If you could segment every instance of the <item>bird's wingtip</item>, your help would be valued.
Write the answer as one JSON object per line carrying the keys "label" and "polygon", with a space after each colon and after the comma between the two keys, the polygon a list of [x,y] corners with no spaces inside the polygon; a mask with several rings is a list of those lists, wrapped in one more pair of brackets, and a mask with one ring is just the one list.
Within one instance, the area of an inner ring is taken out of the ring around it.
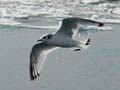
{"label": "bird's wingtip", "polygon": [[33,81],[39,77],[41,75],[39,73],[35,71],[35,67],[34,67],[30,65],[30,80]]}
{"label": "bird's wingtip", "polygon": [[98,26],[100,27],[104,26],[104,23],[100,22]]}
{"label": "bird's wingtip", "polygon": [[32,75],[31,74],[30,81],[33,81],[37,79],[40,75],[41,74],[38,74],[34,76]]}

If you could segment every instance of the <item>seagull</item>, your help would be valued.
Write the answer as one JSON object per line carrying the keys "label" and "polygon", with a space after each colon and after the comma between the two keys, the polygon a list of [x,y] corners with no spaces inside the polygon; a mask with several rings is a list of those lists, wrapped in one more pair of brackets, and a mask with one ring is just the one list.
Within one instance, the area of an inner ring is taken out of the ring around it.
{"label": "seagull", "polygon": [[[53,34],[48,34],[43,36],[38,40],[37,41],[38,43],[33,46],[30,54],[30,64],[29,68],[30,74],[30,79],[33,80],[37,79],[40,75],[40,73],[41,71],[46,58],[49,53],[59,48],[77,48],[75,49],[73,50],[75,51],[79,51],[83,48],[84,49],[86,49],[90,44],[91,39],[88,36],[86,39],[82,40],[77,39],[76,36],[78,36],[78,32],[79,33],[85,32],[84,31],[80,29],[82,25],[90,25],[100,27],[105,25],[101,22],[96,21],[92,20],[86,19],[75,17],[67,17],[69,18],[64,18],[62,21],[61,25],[58,31]],[[79,35],[80,37],[82,36],[80,35]]]}

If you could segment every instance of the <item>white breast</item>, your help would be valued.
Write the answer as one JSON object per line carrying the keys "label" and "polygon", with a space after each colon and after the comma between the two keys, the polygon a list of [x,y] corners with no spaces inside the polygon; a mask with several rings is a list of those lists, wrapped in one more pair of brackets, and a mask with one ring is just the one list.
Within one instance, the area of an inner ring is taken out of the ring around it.
{"label": "white breast", "polygon": [[76,40],[75,40],[67,36],[60,34],[55,34],[51,40],[49,40],[48,44],[49,42],[49,44],[61,47],[74,47],[79,44],[78,43]]}

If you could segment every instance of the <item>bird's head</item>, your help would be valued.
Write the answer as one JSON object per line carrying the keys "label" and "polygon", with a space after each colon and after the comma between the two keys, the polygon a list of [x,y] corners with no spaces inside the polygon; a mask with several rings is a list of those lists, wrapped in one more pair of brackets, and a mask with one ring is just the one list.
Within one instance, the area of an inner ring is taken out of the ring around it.
{"label": "bird's head", "polygon": [[51,39],[53,35],[54,34],[50,34],[43,36],[41,39],[37,40],[37,42],[42,41],[46,41]]}

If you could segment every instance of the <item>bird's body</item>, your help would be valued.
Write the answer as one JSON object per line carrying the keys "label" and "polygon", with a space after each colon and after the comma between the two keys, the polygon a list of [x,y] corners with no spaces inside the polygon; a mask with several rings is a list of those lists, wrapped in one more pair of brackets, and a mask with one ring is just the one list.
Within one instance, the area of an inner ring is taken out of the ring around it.
{"label": "bird's body", "polygon": [[67,47],[76,47],[80,42],[76,40],[69,37],[64,36],[66,35],[55,34],[52,38],[52,39],[47,41],[48,44],[51,45],[58,47],[64,47],[62,48]]}
{"label": "bird's body", "polygon": [[85,49],[89,46],[90,40],[90,38],[88,37],[84,39],[86,40],[82,41],[77,39],[74,37],[78,34],[76,33],[80,33],[80,25],[82,24],[101,26],[103,26],[103,23],[99,22],[86,19],[77,18],[75,17],[70,17],[72,18],[67,18],[63,19],[62,24],[60,28],[57,32],[53,34],[49,34],[45,36],[43,36],[39,41],[38,39],[39,43],[35,44],[32,49],[30,56],[30,74],[31,80],[33,80],[37,78],[40,74],[40,72],[42,68],[44,62],[47,55],[54,50],[56,50],[56,48],[71,48],[75,47],[78,48],[73,51],[78,51],[82,48]]}

